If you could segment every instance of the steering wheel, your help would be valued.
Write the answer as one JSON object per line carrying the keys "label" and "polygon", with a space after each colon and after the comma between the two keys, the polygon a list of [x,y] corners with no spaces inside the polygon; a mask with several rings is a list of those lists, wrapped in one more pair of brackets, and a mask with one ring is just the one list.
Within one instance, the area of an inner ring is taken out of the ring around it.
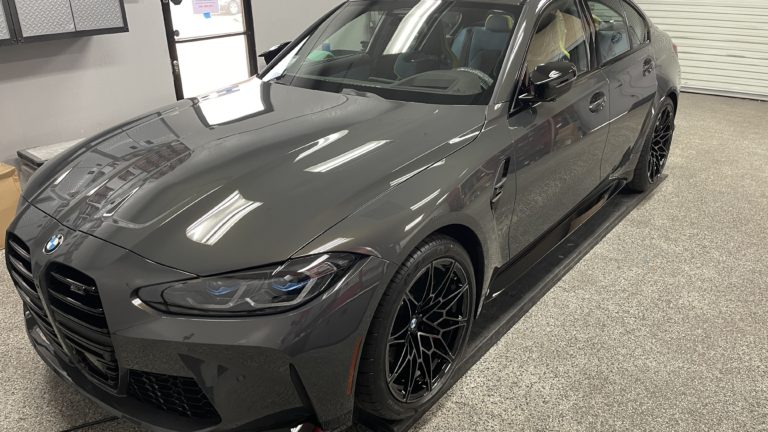
{"label": "steering wheel", "polygon": [[488,88],[492,86],[494,81],[491,77],[482,71],[474,68],[468,67],[461,67],[454,70],[468,72],[473,74],[480,78],[484,85],[483,88]]}

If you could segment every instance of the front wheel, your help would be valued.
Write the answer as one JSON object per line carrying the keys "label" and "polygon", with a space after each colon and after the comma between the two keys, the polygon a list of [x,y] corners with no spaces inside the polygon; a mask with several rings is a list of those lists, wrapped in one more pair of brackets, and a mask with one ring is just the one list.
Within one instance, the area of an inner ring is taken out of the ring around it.
{"label": "front wheel", "polygon": [[668,97],[661,102],[656,119],[656,123],[648,138],[640,156],[634,175],[633,180],[626,186],[631,190],[637,192],[644,192],[657,182],[661,175],[667,163],[670,152],[671,145],[675,128],[675,105]]}
{"label": "front wheel", "polygon": [[383,296],[372,322],[364,347],[359,369],[356,393],[357,405],[369,413],[385,419],[396,420],[413,415],[422,407],[441,394],[465,348],[472,323],[476,292],[472,262],[466,251],[454,239],[444,236],[432,236],[420,244],[410,255],[396,273]]}

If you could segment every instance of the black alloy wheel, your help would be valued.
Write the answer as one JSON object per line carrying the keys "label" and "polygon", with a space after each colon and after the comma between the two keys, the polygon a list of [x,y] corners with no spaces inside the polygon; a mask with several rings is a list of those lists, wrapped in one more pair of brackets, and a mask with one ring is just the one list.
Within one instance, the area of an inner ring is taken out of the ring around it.
{"label": "black alloy wheel", "polygon": [[659,181],[668,161],[675,128],[676,106],[670,98],[664,98],[658,108],[655,125],[649,132],[635,169],[633,180],[626,186],[629,190],[642,193],[649,190],[651,186]]}
{"label": "black alloy wheel", "polygon": [[650,183],[655,183],[658,179],[663,171],[668,159],[674,130],[674,115],[672,106],[666,105],[660,113],[654,131],[651,143],[650,154],[648,161],[647,175]]}
{"label": "black alloy wheel", "polygon": [[417,246],[398,268],[383,295],[371,322],[361,355],[355,387],[357,408],[379,418],[397,420],[412,416],[441,396],[463,356],[473,322],[477,290],[473,262],[466,250],[453,238],[442,235],[432,235]]}
{"label": "black alloy wheel", "polygon": [[434,261],[424,268],[405,294],[389,335],[387,347],[387,382],[390,390],[396,399],[404,403],[411,403],[427,396],[440,384],[442,379],[454,364],[456,357],[463,343],[468,326],[470,311],[470,295],[468,279],[465,270],[454,259],[447,258]]}

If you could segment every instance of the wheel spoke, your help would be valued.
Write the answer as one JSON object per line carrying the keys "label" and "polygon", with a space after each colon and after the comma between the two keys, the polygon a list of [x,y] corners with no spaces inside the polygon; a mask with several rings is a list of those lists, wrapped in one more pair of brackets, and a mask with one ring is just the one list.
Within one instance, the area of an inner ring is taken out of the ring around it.
{"label": "wheel spoke", "polygon": [[458,317],[460,318],[444,317],[441,322],[450,322],[453,323],[447,326],[441,327],[441,334],[454,330],[458,328],[466,327],[468,321],[467,318]]}
{"label": "wheel spoke", "polygon": [[438,336],[430,336],[432,339],[435,346],[434,352],[439,355],[446,359],[451,364],[455,359],[454,353],[450,349],[445,342],[442,337]]}
{"label": "wheel spoke", "polygon": [[406,342],[408,333],[407,332],[407,326],[405,330],[400,334],[392,336],[388,339],[388,345],[392,345],[401,344]]}
{"label": "wheel spoke", "polygon": [[406,345],[403,350],[394,371],[391,375],[389,379],[389,384],[391,384],[401,375],[407,364],[411,356],[410,353],[411,351],[409,342],[410,340],[410,335],[406,340]]}
{"label": "wheel spoke", "polygon": [[434,262],[430,264],[428,271],[428,277],[427,281],[422,298],[419,302],[419,306],[423,306],[431,297],[434,290],[435,280],[435,264]]}
{"label": "wheel spoke", "polygon": [[[418,374],[418,359],[416,353],[412,349],[412,355],[410,355],[408,363],[410,363],[408,378],[408,382],[405,397],[405,401],[407,404],[409,400],[414,388]],[[409,344],[413,344],[412,339]]]}
{"label": "wheel spoke", "polygon": [[438,306],[438,310],[444,311],[450,308],[467,292],[468,288],[468,284],[464,284],[456,291],[447,297],[441,300]]}
{"label": "wheel spoke", "polygon": [[409,289],[409,291],[407,291],[405,296],[404,303],[406,303],[408,308],[408,313],[409,315],[413,315],[416,311],[418,308],[419,302],[414,298],[412,294]]}
{"label": "wheel spoke", "polygon": [[442,297],[450,285],[452,280],[455,275],[456,267],[456,262],[451,260],[451,264],[444,278],[435,294],[434,298],[438,298]]}
{"label": "wheel spoke", "polygon": [[422,323],[421,333],[432,335],[439,335],[441,330],[440,328],[435,325],[433,321],[429,320],[428,318],[424,318],[423,322]]}
{"label": "wheel spoke", "polygon": [[407,337],[409,326],[408,320],[407,322],[406,320],[405,324],[402,329],[396,331],[393,327],[392,333],[389,338],[390,343],[394,341],[399,341]]}
{"label": "wheel spoke", "polygon": [[424,377],[425,384],[428,392],[432,392],[432,364],[429,352],[423,347],[420,336],[417,336],[419,355],[419,365],[421,366]]}

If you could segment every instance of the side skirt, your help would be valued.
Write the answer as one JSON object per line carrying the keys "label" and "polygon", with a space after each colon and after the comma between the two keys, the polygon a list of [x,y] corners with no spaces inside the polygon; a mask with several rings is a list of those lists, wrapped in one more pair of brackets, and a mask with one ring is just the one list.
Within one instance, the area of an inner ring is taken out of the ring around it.
{"label": "side skirt", "polygon": [[605,206],[609,199],[618,193],[626,183],[622,180],[607,180],[576,207],[573,211],[504,266],[495,270],[490,283],[489,295],[483,301],[488,302],[503,292],[506,288],[510,287],[521,277],[557,246]]}

